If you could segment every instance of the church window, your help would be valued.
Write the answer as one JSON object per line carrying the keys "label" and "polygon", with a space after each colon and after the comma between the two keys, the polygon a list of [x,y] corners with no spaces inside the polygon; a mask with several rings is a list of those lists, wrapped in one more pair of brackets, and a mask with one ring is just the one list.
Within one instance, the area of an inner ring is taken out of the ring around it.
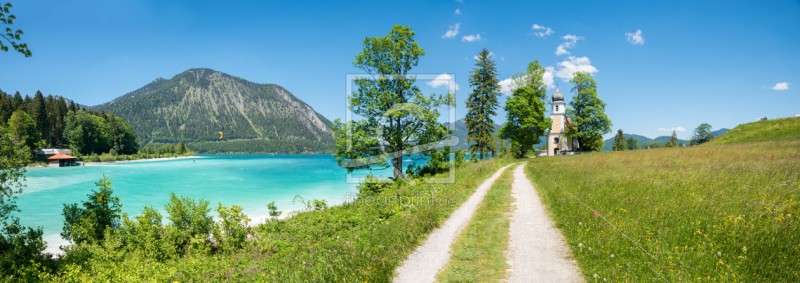
{"label": "church window", "polygon": [[558,111],[558,105],[555,106],[556,109],[554,110]]}
{"label": "church window", "polygon": [[559,137],[555,137],[554,139],[554,143],[557,144],[558,144],[560,140]]}

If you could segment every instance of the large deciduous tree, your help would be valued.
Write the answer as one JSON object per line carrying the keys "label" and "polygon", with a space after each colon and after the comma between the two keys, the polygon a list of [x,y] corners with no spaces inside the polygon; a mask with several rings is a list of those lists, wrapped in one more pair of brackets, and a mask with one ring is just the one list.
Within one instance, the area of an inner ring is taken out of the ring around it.
{"label": "large deciduous tree", "polygon": [[482,161],[487,153],[495,153],[493,142],[494,123],[491,117],[497,114],[495,110],[498,105],[498,98],[500,94],[499,80],[497,78],[497,69],[489,51],[485,48],[477,55],[475,67],[471,72],[469,81],[473,91],[469,96],[466,102],[468,112],[464,120],[468,133],[467,142],[472,142],[469,148],[473,155],[477,153]]}
{"label": "large deciduous tree", "polygon": [[525,83],[521,83],[513,92],[511,97],[508,98],[504,108],[506,111],[507,121],[500,130],[500,137],[504,139],[508,139],[519,145],[518,157],[524,156],[528,150],[532,150],[540,141],[539,137],[543,135],[550,126],[552,122],[550,118],[545,118],[545,104],[546,90],[547,86],[543,81],[543,76],[546,70],[538,64],[538,60],[529,64],[527,74],[518,76],[524,79]]}
{"label": "large deciduous tree", "polygon": [[[437,107],[444,105],[454,105],[454,94],[424,96],[415,83],[417,78],[409,74],[410,70],[418,65],[419,59],[425,53],[413,38],[415,34],[409,26],[395,25],[387,35],[378,37],[368,37],[363,41],[364,48],[356,57],[354,66],[365,71],[368,75],[354,79],[355,90],[348,96],[350,111],[364,119],[355,121],[343,122],[338,119],[334,122],[336,145],[335,157],[339,166],[346,167],[349,173],[361,169],[381,169],[392,168],[395,180],[403,177],[403,157],[408,156],[420,148],[430,150],[429,145],[439,141],[452,132],[446,126],[437,121],[439,114]],[[386,159],[392,159],[388,165]]]}
{"label": "large deciduous tree", "polygon": [[22,143],[28,147],[29,153],[39,149],[39,144],[40,138],[39,133],[37,130],[36,124],[32,118],[25,112],[21,110],[16,110],[11,116],[8,122],[8,124],[11,129],[12,135],[16,142]]}
{"label": "large deciduous tree", "polygon": [[576,72],[574,76],[570,81],[575,86],[571,89],[577,93],[570,103],[570,109],[567,109],[567,115],[576,126],[577,132],[571,134],[579,143],[583,150],[600,150],[603,144],[596,142],[596,137],[611,132],[612,123],[605,114],[605,108],[606,104],[598,97],[596,83],[590,73],[584,72]]}
{"label": "large deciduous tree", "polygon": [[710,141],[713,137],[711,124],[703,123],[695,129],[692,138],[690,142],[691,145],[698,145]]}

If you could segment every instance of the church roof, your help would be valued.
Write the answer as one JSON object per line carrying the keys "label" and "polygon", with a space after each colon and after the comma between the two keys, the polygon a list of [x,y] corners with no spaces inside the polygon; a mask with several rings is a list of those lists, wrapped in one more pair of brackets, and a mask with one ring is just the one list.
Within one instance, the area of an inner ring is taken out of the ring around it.
{"label": "church roof", "polygon": [[564,98],[563,94],[558,89],[553,93],[552,97],[552,101],[555,102],[559,101],[563,102]]}

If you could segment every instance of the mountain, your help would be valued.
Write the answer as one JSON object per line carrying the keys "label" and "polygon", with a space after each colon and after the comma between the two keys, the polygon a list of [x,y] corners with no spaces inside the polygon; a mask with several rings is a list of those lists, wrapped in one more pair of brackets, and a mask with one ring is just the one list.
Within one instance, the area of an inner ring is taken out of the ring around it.
{"label": "mountain", "polygon": [[[640,146],[646,142],[651,143],[655,142],[658,143],[663,144],[669,140],[672,136],[661,136],[654,139],[648,138],[644,136],[632,134],[622,134],[626,140],[631,137],[634,137],[638,142]],[[604,146],[601,151],[612,151],[613,147],[614,137],[612,137],[604,141]],[[678,141],[684,143],[682,144],[688,145],[688,140],[677,139]]]}
{"label": "mountain", "polygon": [[[112,112],[126,120],[134,129],[142,144],[150,142],[179,142],[226,141],[244,139],[260,139],[269,140],[274,143],[278,140],[305,140],[317,146],[321,144],[332,147],[333,143],[332,123],[281,86],[274,84],[258,84],[214,70],[201,68],[188,70],[169,79],[159,78],[139,89],[119,97],[107,103],[92,107],[96,111]],[[222,140],[217,132],[223,132]]]}
{"label": "mountain", "polygon": [[721,129],[717,130],[718,131],[713,131],[712,134],[715,138],[716,137],[723,134],[729,130],[730,129],[724,128]]}
{"label": "mountain", "polygon": [[[468,150],[469,145],[466,141],[468,136],[468,132],[466,128],[466,125],[463,119],[460,119],[455,122],[454,131],[453,135],[459,138],[459,145],[451,147],[453,150],[461,148],[462,149]],[[541,136],[540,139],[540,143],[536,145],[537,148],[542,145],[546,142],[546,136]],[[502,125],[494,124],[494,133],[495,135]],[[450,122],[445,122],[444,125],[450,127]]]}

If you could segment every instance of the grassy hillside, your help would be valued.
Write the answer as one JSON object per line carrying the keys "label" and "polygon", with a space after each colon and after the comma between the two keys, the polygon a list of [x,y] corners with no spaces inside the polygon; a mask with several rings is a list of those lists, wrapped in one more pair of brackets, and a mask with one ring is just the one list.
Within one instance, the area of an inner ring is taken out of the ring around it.
{"label": "grassy hillside", "polygon": [[791,117],[789,118],[783,118],[772,120],[762,121],[739,125],[733,129],[711,140],[705,145],[735,144],[740,143],[760,142],[765,141],[779,141],[800,140],[800,117]]}
{"label": "grassy hillside", "polygon": [[[795,121],[771,121],[754,125],[743,125],[725,134],[732,140],[758,141],[767,139],[773,142],[656,149],[651,150],[595,153],[532,160],[525,169],[577,259],[587,281],[602,280],[631,282],[660,281],[662,277],[670,282],[688,281],[695,282],[797,282],[800,278],[800,182],[800,141],[788,130]],[[598,220],[598,229],[595,235],[594,219]],[[594,210],[600,214],[597,219],[592,216]],[[773,131],[767,135],[762,131]]]}

